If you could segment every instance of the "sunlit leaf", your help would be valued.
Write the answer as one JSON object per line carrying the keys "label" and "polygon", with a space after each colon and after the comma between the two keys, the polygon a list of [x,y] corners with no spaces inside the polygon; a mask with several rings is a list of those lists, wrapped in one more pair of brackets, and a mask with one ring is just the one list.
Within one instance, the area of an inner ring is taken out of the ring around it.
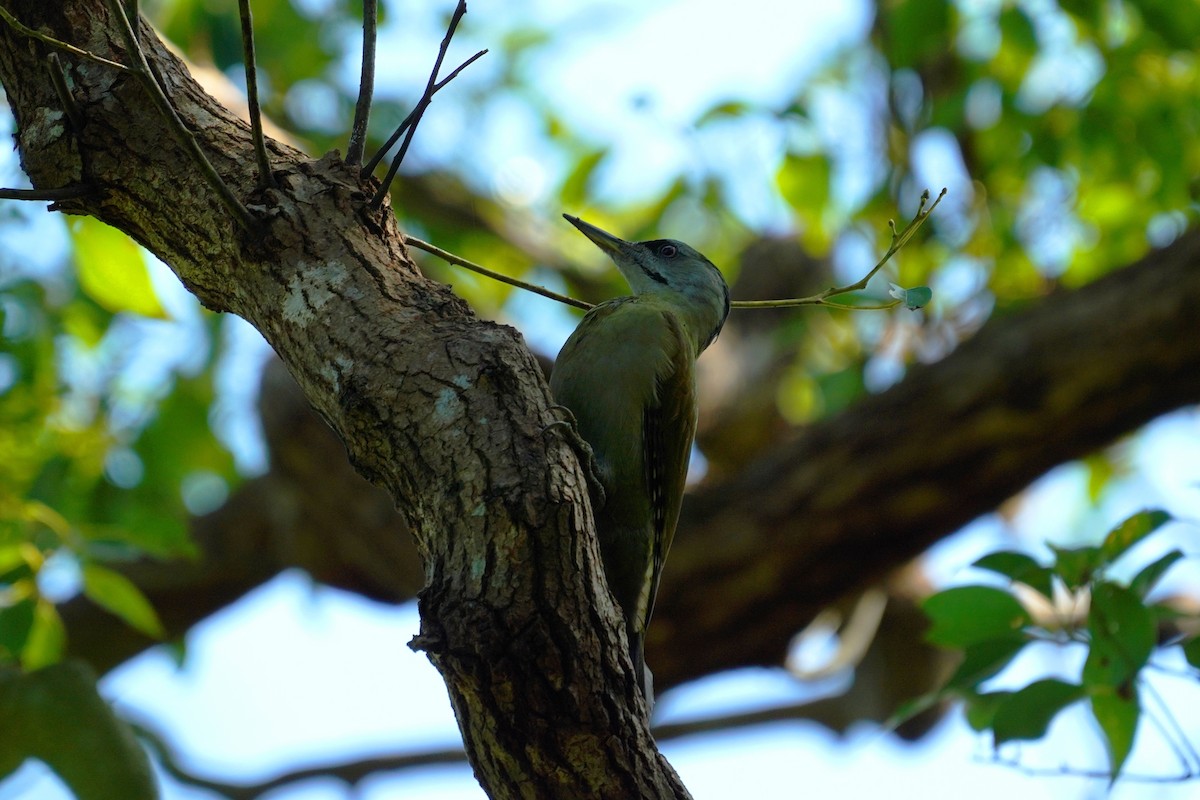
{"label": "sunlit leaf", "polygon": [[750,105],[743,101],[727,101],[718,104],[706,110],[695,122],[695,126],[699,128],[717,120],[735,118],[744,115],[750,109]]}
{"label": "sunlit leaf", "polygon": [[32,626],[22,654],[22,664],[26,670],[31,671],[51,665],[60,661],[65,650],[66,640],[66,631],[62,620],[54,604],[42,598],[37,602]]}
{"label": "sunlit leaf", "polygon": [[85,563],[82,568],[84,594],[90,599],[117,616],[139,631],[156,638],[161,638],[164,634],[162,626],[152,606],[139,589],[127,578],[119,573],[95,563]]}
{"label": "sunlit leaf", "polygon": [[1107,691],[1094,693],[1091,698],[1092,713],[1103,734],[1109,757],[1110,784],[1117,779],[1132,749],[1140,717],[1140,705],[1135,685],[1130,685],[1121,691]]}
{"label": "sunlit leaf", "polygon": [[592,176],[608,154],[608,148],[597,148],[577,159],[573,168],[563,182],[560,192],[560,197],[564,206],[570,208],[582,205],[588,197]]}
{"label": "sunlit leaf", "polygon": [[112,312],[129,312],[152,318],[165,318],[166,314],[160,304],[151,282],[146,262],[137,245],[124,233],[108,226],[92,217],[82,217],[73,221],[70,227],[78,276],[82,290],[97,303]]}
{"label": "sunlit leaf", "polygon": [[823,217],[829,198],[831,174],[830,163],[824,154],[799,154],[789,153],[785,157],[776,175],[776,181],[781,195],[803,220],[802,237],[805,244],[815,252],[823,252],[828,246],[829,236],[823,225]]}
{"label": "sunlit leaf", "polygon": [[1110,531],[1101,546],[1104,557],[1110,562],[1115,560],[1133,546],[1165,524],[1173,519],[1172,515],[1164,510],[1142,510],[1132,515]]}

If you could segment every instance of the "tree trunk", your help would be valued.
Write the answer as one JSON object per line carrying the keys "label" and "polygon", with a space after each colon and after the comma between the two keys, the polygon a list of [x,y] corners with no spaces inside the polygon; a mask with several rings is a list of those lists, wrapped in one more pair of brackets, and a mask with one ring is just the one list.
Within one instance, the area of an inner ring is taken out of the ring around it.
{"label": "tree trunk", "polygon": [[[0,77],[16,118],[22,163],[36,188],[88,185],[95,193],[58,204],[67,213],[92,215],[129,234],[168,264],[207,307],[245,317],[272,344],[313,405],[341,437],[357,470],[392,493],[415,538],[425,566],[421,633],[415,641],[444,675],[472,763],[485,790],[493,797],[680,797],[688,794],[651,740],[631,666],[619,641],[619,618],[603,585],[585,483],[572,450],[558,431],[545,432],[554,417],[543,375],[516,330],[476,319],[464,302],[420,274],[405,250],[390,209],[371,213],[363,203],[373,190],[333,153],[315,161],[277,142],[268,147],[279,189],[258,192],[248,127],[201,90],[146,24],[138,32],[148,60],[181,118],[221,177],[257,220],[252,232],[240,228],[156,107],[143,84],[131,74],[68,54],[60,55],[84,123],[74,131],[47,75],[47,46],[4,25],[0,27]],[[123,64],[134,64],[104,0],[0,0],[26,26]]]}

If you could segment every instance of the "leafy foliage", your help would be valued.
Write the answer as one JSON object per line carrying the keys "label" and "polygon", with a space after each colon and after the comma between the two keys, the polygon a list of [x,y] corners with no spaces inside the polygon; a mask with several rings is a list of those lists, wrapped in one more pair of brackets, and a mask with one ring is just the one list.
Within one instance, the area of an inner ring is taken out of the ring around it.
{"label": "leafy foliage", "polygon": [[[962,663],[943,689],[943,695],[960,697],[965,703],[968,722],[978,731],[991,731],[996,748],[1007,742],[1043,739],[1052,721],[1069,706],[1086,699],[1108,749],[1110,779],[1117,780],[1132,749],[1142,717],[1140,694],[1142,676],[1157,645],[1157,620],[1170,610],[1147,599],[1158,580],[1183,555],[1175,550],[1143,567],[1126,585],[1109,577],[1113,567],[1131,548],[1173,519],[1163,510],[1145,510],[1132,515],[1110,531],[1100,546],[1052,548],[1055,558],[1049,566],[1018,552],[997,552],[977,560],[972,566],[1008,578],[1008,588],[969,586],[949,588],[930,596],[922,605],[932,624],[926,638],[941,646],[964,651]],[[989,691],[983,687],[1034,641],[1086,646],[1088,652],[1077,682],[1048,678],[1036,680],[1016,691]],[[1087,608],[1086,619],[1078,620],[1065,613],[1036,619],[1023,604],[1018,588],[1036,593],[1045,607],[1055,607],[1055,595]],[[1200,639],[1192,638],[1182,643],[1184,654],[1194,667],[1200,662]]]}

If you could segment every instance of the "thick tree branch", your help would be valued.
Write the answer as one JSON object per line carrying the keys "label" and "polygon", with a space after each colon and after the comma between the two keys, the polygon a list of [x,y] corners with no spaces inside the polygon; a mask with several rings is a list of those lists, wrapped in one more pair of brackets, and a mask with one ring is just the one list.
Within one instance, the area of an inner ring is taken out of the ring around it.
{"label": "thick tree branch", "polygon": [[[358,470],[390,491],[417,540],[425,567],[420,644],[444,676],[476,774],[492,797],[683,797],[688,793],[653,744],[620,636],[618,616],[603,586],[583,477],[570,447],[556,434],[545,435],[551,398],[537,365],[515,330],[479,321],[447,288],[425,279],[410,261],[390,212],[372,213],[364,207],[370,188],[335,157],[315,162],[276,142],[269,144],[280,189],[257,191],[252,140],[246,126],[206,95],[148,28],[140,30],[140,45],[180,118],[236,198],[255,197],[262,231],[250,238],[231,220],[138,82],[92,61],[67,64],[87,124],[77,140],[53,121],[60,113],[39,42],[0,28],[0,77],[17,120],[22,163],[35,187],[82,183],[103,186],[104,196],[70,201],[71,212],[91,214],[129,233],[163,259],[207,306],[240,314],[265,335],[319,412],[341,436]],[[0,0],[0,5],[29,26],[107,57],[119,49],[118,23],[103,0]]]}
{"label": "thick tree branch", "polygon": [[1200,231],[1191,231],[1173,245],[1076,291],[1057,294],[1018,314],[993,320],[941,363],[914,367],[902,383],[808,429],[720,486],[711,486],[687,503],[647,640],[647,662],[672,684],[738,665],[780,663],[798,624],[834,598],[871,582],[981,514],[992,509],[1053,466],[1086,455],[1168,411],[1200,401],[1200,337],[1195,334],[1195,310],[1200,307]]}

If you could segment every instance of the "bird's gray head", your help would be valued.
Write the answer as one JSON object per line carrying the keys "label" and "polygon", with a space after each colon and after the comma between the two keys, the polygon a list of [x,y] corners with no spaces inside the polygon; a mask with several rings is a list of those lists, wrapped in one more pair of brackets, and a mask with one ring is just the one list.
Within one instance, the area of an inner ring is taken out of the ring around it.
{"label": "bird's gray head", "polygon": [[674,305],[695,338],[699,353],[719,335],[730,309],[729,287],[719,270],[702,254],[684,242],[668,239],[634,242],[626,241],[576,217],[564,213],[564,218],[608,254],[629,284],[635,295],[652,294],[662,297]]}

